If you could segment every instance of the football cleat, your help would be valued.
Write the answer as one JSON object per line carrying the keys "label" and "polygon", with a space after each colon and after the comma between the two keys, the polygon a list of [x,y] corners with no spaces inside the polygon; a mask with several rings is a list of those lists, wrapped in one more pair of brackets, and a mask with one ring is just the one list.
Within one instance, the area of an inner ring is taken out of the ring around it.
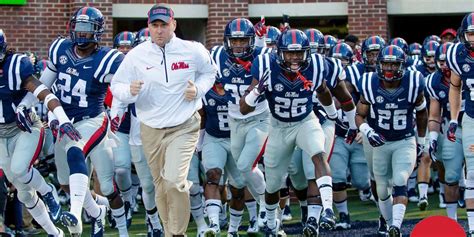
{"label": "football cleat", "polygon": [[427,210],[426,209],[428,206],[429,205],[428,200],[426,197],[422,197],[422,199],[421,197],[417,205],[421,211]]}
{"label": "football cleat", "polygon": [[388,233],[388,236],[391,237],[400,237],[402,236],[399,228],[395,226],[390,226]]}
{"label": "football cleat", "polygon": [[346,230],[351,228],[350,219],[350,215],[345,213],[341,213],[343,212],[339,213],[339,219],[335,226],[335,229],[338,230]]}
{"label": "football cleat", "polygon": [[335,215],[332,209],[327,208],[327,209],[324,210],[321,216],[320,225],[322,229],[325,229],[330,230],[334,229],[336,223],[335,219]]}
{"label": "football cleat", "polygon": [[47,184],[51,187],[52,191],[47,193],[43,197],[43,199],[49,210],[49,214],[51,219],[53,223],[57,223],[60,220],[61,214],[62,209],[61,208],[59,199],[58,194],[56,188],[51,184]]}
{"label": "football cleat", "polygon": [[303,229],[303,236],[306,237],[315,237],[319,236],[319,226],[315,217],[309,217]]}

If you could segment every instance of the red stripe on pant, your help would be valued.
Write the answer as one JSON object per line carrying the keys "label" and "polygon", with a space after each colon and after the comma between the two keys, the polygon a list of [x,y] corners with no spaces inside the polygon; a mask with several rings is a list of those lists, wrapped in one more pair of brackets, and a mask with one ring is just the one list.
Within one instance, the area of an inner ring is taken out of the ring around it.
{"label": "red stripe on pant", "polygon": [[329,164],[332,155],[335,143],[335,139],[336,139],[335,133],[334,132],[332,146],[330,151],[328,155],[328,159],[327,161]]}
{"label": "red stripe on pant", "polygon": [[258,164],[258,163],[262,157],[265,151],[266,146],[268,138],[268,135],[267,138],[266,138],[261,150],[258,155],[252,166],[252,171]]}
{"label": "red stripe on pant", "polygon": [[31,170],[31,168],[34,164],[37,159],[38,158],[43,146],[44,141],[44,137],[45,131],[43,127],[41,127],[40,132],[39,140],[37,146],[35,150],[35,152],[29,164],[29,166],[28,170]]}
{"label": "red stripe on pant", "polygon": [[87,157],[89,153],[93,148],[99,144],[106,135],[107,134],[108,120],[107,116],[104,116],[104,119],[101,126],[94,133],[85,145],[83,149],[84,156]]}

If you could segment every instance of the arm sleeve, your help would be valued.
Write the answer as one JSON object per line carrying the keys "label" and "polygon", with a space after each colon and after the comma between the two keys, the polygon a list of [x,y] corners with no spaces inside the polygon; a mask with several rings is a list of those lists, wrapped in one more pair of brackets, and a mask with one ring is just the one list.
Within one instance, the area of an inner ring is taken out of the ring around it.
{"label": "arm sleeve", "polygon": [[128,54],[118,68],[113,77],[110,88],[112,93],[113,97],[116,98],[124,103],[134,103],[137,99],[138,95],[132,97],[130,90],[130,85],[132,81],[138,79],[131,58],[134,54]]}
{"label": "arm sleeve", "polygon": [[196,98],[199,99],[203,97],[213,85],[216,77],[217,72],[217,68],[212,59],[209,53],[202,44],[196,42],[195,45],[196,45],[194,55],[195,53],[195,58],[197,66],[197,75],[194,82],[197,90]]}
{"label": "arm sleeve", "polygon": [[48,63],[48,67],[46,67],[46,68],[41,75],[40,79],[39,79],[41,83],[42,83],[49,88],[51,88],[56,80],[57,78],[57,72],[52,70],[49,66],[50,63]]}

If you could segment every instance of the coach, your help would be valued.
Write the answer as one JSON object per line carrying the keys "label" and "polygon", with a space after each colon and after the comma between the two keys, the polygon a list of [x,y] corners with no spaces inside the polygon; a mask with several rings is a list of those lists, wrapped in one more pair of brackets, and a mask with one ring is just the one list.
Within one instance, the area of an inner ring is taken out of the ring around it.
{"label": "coach", "polygon": [[185,236],[190,214],[189,188],[191,184],[186,179],[188,174],[190,162],[197,142],[200,122],[200,116],[196,111],[202,106],[201,99],[212,86],[216,76],[217,70],[206,49],[202,44],[177,38],[174,32],[177,24],[172,9],[162,5],[155,5],[148,11],[148,26],[152,39],[139,45],[129,52],[112,80],[111,89],[113,96],[126,103],[135,103],[137,116],[141,123],[141,134],[145,151],[154,181],[158,210],[164,225],[166,236]]}

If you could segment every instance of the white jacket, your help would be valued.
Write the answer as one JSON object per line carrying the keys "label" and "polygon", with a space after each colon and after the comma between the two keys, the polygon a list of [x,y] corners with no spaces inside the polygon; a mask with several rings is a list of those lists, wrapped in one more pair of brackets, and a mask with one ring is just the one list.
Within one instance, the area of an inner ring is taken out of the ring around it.
{"label": "white jacket", "polygon": [[[202,105],[201,99],[213,85],[217,73],[217,69],[210,57],[209,53],[203,45],[197,42],[183,40],[175,36],[162,48],[149,40],[132,49],[127,55],[112,79],[111,86],[111,91],[114,97],[126,104],[135,102],[138,119],[146,125],[155,128],[165,128],[180,125],[192,116]],[[197,89],[197,97],[191,102],[185,100],[184,93],[189,81],[193,81]],[[130,92],[130,83],[135,80],[144,80],[140,93],[136,96],[132,96]]]}

